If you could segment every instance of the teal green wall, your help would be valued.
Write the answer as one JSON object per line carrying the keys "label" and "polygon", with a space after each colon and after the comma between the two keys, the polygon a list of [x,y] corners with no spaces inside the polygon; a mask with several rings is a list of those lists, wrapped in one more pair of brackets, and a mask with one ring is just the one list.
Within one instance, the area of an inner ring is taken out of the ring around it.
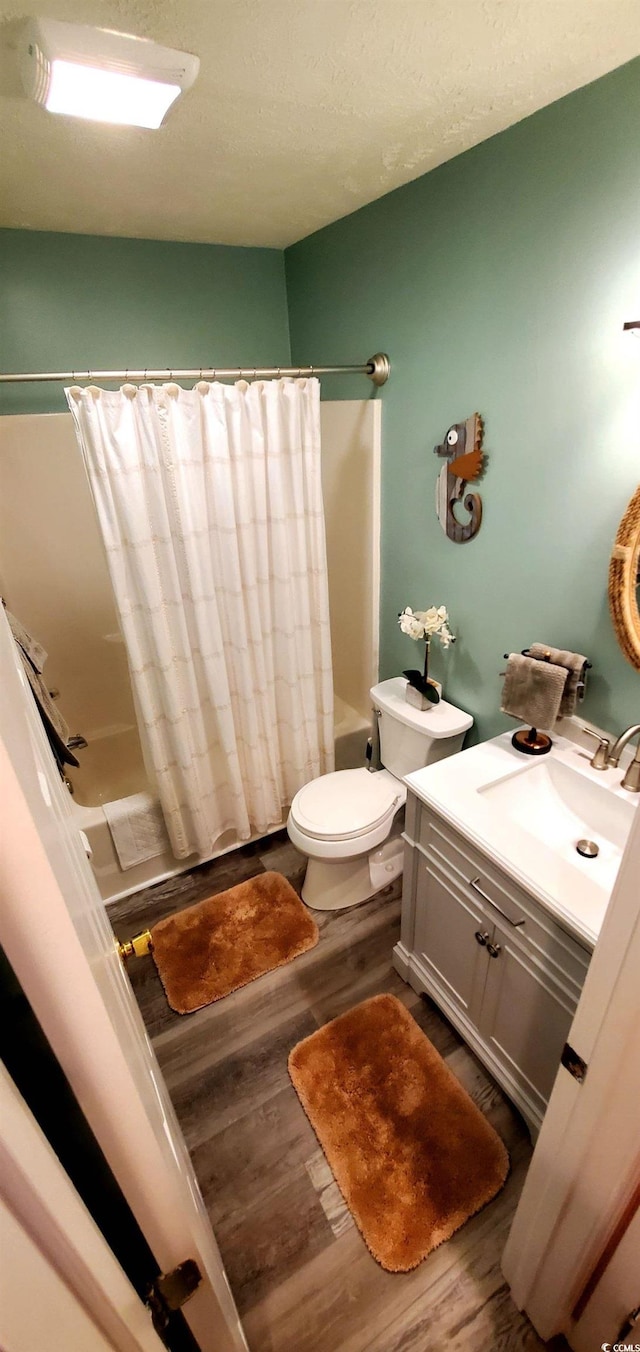
{"label": "teal green wall", "polygon": [[[292,359],[316,363],[361,361],[377,349],[389,352],[393,370],[383,398],[383,531],[380,672],[385,677],[417,664],[417,646],[397,630],[396,613],[406,605],[447,604],[459,642],[433,661],[451,699],[474,714],[482,738],[514,725],[499,712],[502,653],[538,640],[588,653],[594,664],[584,715],[614,729],[640,718],[640,677],[620,654],[609,621],[606,594],[607,561],[619,518],[640,477],[640,343],[620,332],[623,320],[640,317],[640,61],[635,61],[286,251]],[[485,516],[477,539],[462,546],[446,539],[435,516],[436,446],[450,424],[477,410],[485,416],[488,468],[481,489]],[[362,397],[362,381],[343,378],[324,384],[325,397]]]}
{"label": "teal green wall", "polygon": [[[190,367],[244,364],[285,364],[290,360],[283,255],[273,250],[0,229],[0,371]],[[0,386],[0,413],[59,411],[67,408],[60,385]]]}

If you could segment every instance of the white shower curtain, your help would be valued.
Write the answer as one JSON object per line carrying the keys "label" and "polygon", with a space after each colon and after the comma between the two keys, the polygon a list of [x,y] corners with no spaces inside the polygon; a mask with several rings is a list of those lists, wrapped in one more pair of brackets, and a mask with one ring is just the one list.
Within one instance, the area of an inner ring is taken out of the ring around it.
{"label": "white shower curtain", "polygon": [[231,830],[241,841],[281,823],[284,810],[301,784],[333,768],[333,698],[324,523],[321,483],[319,385],[317,379],[201,384],[189,392],[173,384],[107,391],[94,387],[66,390],[100,521],[144,739],[175,856],[210,855],[222,834]]}

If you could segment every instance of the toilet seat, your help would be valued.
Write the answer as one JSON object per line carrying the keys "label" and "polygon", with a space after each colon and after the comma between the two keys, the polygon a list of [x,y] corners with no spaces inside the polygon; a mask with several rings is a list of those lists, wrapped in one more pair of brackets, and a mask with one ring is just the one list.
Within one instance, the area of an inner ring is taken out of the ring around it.
{"label": "toilet seat", "polygon": [[364,768],[332,772],[308,783],[295,795],[290,812],[292,823],[304,834],[314,840],[339,841],[356,840],[383,825],[387,818],[393,815],[404,799],[403,786],[384,771],[373,773]]}

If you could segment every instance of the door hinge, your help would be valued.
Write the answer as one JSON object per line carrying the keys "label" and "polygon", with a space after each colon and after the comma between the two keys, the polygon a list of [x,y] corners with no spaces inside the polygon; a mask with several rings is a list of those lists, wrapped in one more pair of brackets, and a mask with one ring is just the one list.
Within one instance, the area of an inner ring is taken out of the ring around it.
{"label": "door hinge", "polygon": [[159,1333],[163,1333],[168,1327],[171,1315],[182,1307],[196,1291],[202,1282],[202,1276],[196,1260],[187,1259],[169,1272],[161,1274],[151,1283],[147,1293],[145,1302],[150,1311],[154,1328]]}
{"label": "door hinge", "polygon": [[121,942],[116,939],[116,945],[119,957],[123,961],[128,958],[133,957],[140,957],[148,955],[152,948],[152,939],[151,932],[147,929],[127,940]]}
{"label": "door hinge", "polygon": [[561,1065],[565,1067],[578,1083],[583,1083],[587,1073],[587,1064],[574,1050],[569,1043],[565,1043],[561,1057]]}

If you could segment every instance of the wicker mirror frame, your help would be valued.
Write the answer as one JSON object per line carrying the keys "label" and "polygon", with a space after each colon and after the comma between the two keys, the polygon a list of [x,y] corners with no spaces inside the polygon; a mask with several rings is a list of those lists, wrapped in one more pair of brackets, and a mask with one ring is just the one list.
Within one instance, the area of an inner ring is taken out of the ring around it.
{"label": "wicker mirror frame", "polygon": [[608,589],[609,605],[613,624],[619,644],[624,656],[640,672],[640,614],[638,608],[637,590],[640,564],[640,485],[632,498],[619,526],[610,560]]}

